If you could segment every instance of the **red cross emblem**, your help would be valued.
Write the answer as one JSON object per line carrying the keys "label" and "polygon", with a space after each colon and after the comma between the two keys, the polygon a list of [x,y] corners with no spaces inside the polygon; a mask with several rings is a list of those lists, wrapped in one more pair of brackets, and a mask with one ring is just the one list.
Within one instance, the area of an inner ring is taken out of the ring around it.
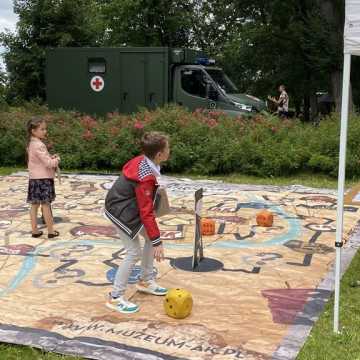
{"label": "red cross emblem", "polygon": [[102,77],[100,76],[95,76],[91,79],[90,83],[92,90],[96,91],[94,92],[99,92],[103,90],[104,86],[104,81]]}

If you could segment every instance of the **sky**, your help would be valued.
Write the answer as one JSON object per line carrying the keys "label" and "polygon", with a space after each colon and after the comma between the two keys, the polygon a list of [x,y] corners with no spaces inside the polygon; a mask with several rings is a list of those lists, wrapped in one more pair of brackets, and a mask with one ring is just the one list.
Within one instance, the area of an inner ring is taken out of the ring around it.
{"label": "sky", "polygon": [[[17,17],[13,12],[13,0],[0,0],[0,32],[5,31],[3,30],[8,29],[14,32],[16,24],[17,18]],[[2,54],[4,50],[4,48],[0,47],[0,54]],[[3,66],[2,58],[0,56],[0,66]]]}

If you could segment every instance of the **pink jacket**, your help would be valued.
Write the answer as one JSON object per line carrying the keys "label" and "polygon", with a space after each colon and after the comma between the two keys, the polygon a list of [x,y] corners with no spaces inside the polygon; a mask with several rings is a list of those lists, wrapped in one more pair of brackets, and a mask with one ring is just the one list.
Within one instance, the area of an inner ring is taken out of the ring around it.
{"label": "pink jacket", "polygon": [[28,149],[28,161],[29,179],[46,179],[55,177],[55,171],[58,165],[58,160],[52,158],[47,149],[44,143],[40,140],[36,138],[32,137]]}

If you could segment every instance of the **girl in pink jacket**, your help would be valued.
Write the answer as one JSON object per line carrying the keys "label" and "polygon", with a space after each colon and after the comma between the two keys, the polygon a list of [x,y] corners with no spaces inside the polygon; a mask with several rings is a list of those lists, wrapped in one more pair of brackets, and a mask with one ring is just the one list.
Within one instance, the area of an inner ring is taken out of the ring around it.
{"label": "girl in pink jacket", "polygon": [[32,237],[39,237],[44,233],[37,230],[37,211],[41,204],[43,216],[48,230],[48,238],[53,238],[59,236],[59,232],[53,229],[54,224],[50,204],[55,198],[55,191],[54,182],[55,172],[60,160],[58,155],[51,156],[42,140],[46,137],[47,132],[46,123],[42,118],[33,118],[27,122],[28,143],[27,147],[29,180],[27,202],[31,204],[30,214],[32,231]]}

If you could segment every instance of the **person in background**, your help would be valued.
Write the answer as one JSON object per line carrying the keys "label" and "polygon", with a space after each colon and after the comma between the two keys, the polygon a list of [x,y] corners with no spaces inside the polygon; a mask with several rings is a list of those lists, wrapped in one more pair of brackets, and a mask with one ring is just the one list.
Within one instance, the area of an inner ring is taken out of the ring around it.
{"label": "person in background", "polygon": [[279,98],[277,99],[270,96],[269,95],[268,99],[274,102],[277,106],[277,112],[278,116],[282,118],[286,118],[288,117],[289,107],[289,97],[287,93],[285,85],[280,85],[278,89],[280,93]]}

